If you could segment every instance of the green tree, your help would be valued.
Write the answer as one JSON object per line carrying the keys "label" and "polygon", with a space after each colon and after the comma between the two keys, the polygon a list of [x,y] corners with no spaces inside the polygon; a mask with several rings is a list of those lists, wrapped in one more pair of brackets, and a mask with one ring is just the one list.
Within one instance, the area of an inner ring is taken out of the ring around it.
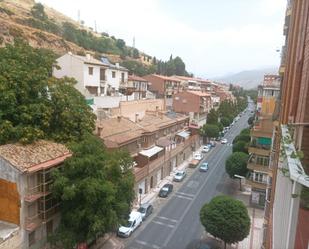
{"label": "green tree", "polygon": [[[51,77],[53,67],[55,60],[55,56],[51,51],[40,49],[35,49],[20,40],[16,40],[14,45],[8,45],[4,48],[0,48],[0,144],[11,142],[15,142],[30,143],[38,139],[54,139],[60,142],[66,142],[73,137],[77,139],[84,133],[92,132],[94,128],[94,119],[95,117],[82,96],[73,86],[72,80],[66,79],[59,80]],[[65,136],[60,136],[60,131],[66,131],[61,133]]]}
{"label": "green tree", "polygon": [[248,154],[248,143],[244,141],[239,141],[233,144],[233,146],[232,151],[233,149],[233,153],[236,152],[243,152],[247,154]]}
{"label": "green tree", "polygon": [[202,126],[200,130],[200,134],[203,136],[204,142],[206,142],[205,140],[208,138],[217,138],[219,135],[219,129],[217,125],[210,124],[206,124]]}
{"label": "green tree", "polygon": [[140,57],[139,52],[135,47],[133,50],[133,58],[137,59],[138,58]]}
{"label": "green tree", "polygon": [[230,177],[230,178],[234,178],[234,176],[235,174],[243,176],[247,176],[246,175],[248,171],[247,166],[248,157],[249,157],[246,153],[242,152],[235,152],[226,159],[225,165],[226,171]]}
{"label": "green tree", "polygon": [[250,129],[243,129],[240,134],[235,137],[233,141],[233,144],[238,143],[236,142],[242,141],[246,143],[249,143],[251,139],[250,133]]}
{"label": "green tree", "polygon": [[123,50],[124,49],[126,45],[124,40],[120,39],[117,39],[116,42],[116,46],[121,50]]}
{"label": "green tree", "polygon": [[101,140],[91,135],[85,136],[82,142],[71,144],[70,148],[74,156],[66,160],[62,168],[54,170],[52,175],[54,180],[52,187],[52,191],[55,198],[61,201],[61,222],[59,228],[50,240],[60,248],[62,244],[65,248],[71,249],[78,243],[94,240],[96,236],[112,231],[127,218],[130,210],[131,204],[134,198],[134,176],[131,169],[132,164],[132,160],[128,153],[121,151],[111,153],[107,153],[104,148]]}
{"label": "green tree", "polygon": [[218,122],[218,114],[216,110],[215,109],[211,109],[207,115],[207,124],[217,124]]}
{"label": "green tree", "polygon": [[203,206],[200,212],[200,219],[206,231],[215,237],[221,239],[225,244],[224,248],[226,248],[226,244],[235,243],[241,241],[248,236],[250,229],[250,218],[247,210],[245,205],[240,201],[227,196],[215,196],[211,201]]}
{"label": "green tree", "polygon": [[230,124],[230,119],[227,117],[222,117],[220,120],[221,124],[225,127],[229,126]]}
{"label": "green tree", "polygon": [[44,6],[40,3],[35,3],[31,10],[31,13],[33,17],[43,21],[47,19],[47,16],[44,10]]}

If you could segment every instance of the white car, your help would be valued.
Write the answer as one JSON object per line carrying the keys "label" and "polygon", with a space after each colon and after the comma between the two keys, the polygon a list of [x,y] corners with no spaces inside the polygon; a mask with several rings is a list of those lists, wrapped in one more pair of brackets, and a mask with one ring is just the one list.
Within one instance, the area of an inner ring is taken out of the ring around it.
{"label": "white car", "polygon": [[209,146],[205,145],[204,147],[203,145],[202,152],[207,153],[211,150],[210,149]]}
{"label": "white car", "polygon": [[227,144],[227,138],[226,140],[225,138],[221,140],[221,144]]}
{"label": "white car", "polygon": [[184,170],[179,170],[181,171],[176,171],[176,172],[173,179],[174,181],[178,182],[182,181],[185,177],[186,175],[186,171]]}
{"label": "white car", "polygon": [[194,159],[199,161],[203,159],[203,157],[201,153],[198,153],[194,154],[194,158],[193,156]]}
{"label": "white car", "polygon": [[141,213],[136,211],[132,211],[130,214],[129,220],[127,221],[125,225],[120,226],[117,233],[119,237],[129,237],[134,231],[134,230],[142,224],[142,215]]}

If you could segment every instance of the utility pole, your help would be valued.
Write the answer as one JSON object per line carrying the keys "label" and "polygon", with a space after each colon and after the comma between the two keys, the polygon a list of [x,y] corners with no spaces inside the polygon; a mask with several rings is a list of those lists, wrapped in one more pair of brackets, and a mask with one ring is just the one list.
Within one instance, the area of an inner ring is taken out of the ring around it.
{"label": "utility pole", "polygon": [[95,31],[97,34],[97,27],[96,20],[94,21],[95,27]]}

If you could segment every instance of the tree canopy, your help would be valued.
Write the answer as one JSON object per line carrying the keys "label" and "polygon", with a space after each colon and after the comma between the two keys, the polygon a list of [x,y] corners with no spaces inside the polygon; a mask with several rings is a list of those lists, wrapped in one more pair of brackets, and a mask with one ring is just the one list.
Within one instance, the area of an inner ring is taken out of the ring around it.
{"label": "tree canopy", "polygon": [[218,114],[216,110],[212,108],[207,115],[207,124],[217,124],[218,122]]}
{"label": "tree canopy", "polygon": [[248,154],[248,143],[247,143],[244,141],[239,141],[233,144],[233,148],[232,149],[233,153],[236,152],[243,152],[247,154]]}
{"label": "tree canopy", "polygon": [[100,235],[111,231],[127,218],[134,198],[134,176],[131,169],[132,161],[128,153],[121,151],[111,153],[107,153],[104,148],[101,140],[91,135],[83,138],[82,142],[71,144],[70,148],[75,156],[67,159],[61,169],[56,169],[53,173],[54,182],[52,188],[53,193],[55,198],[61,201],[61,223],[55,234],[51,239],[53,243],[59,244],[59,242],[66,248],[70,249],[78,243],[93,240],[96,235]]}
{"label": "tree canopy", "polygon": [[225,242],[225,249],[227,244],[235,243],[241,241],[248,236],[250,229],[250,218],[247,210],[245,205],[240,201],[232,198],[228,196],[218,196],[213,198],[210,202],[204,205],[200,211],[200,219],[206,231],[215,237],[220,239]]}
{"label": "tree canopy", "polygon": [[67,142],[73,139],[78,139],[84,134],[92,132],[94,128],[94,115],[89,107],[88,107],[84,98],[72,85],[76,82],[72,79],[56,79],[51,76],[52,68],[55,61],[55,56],[52,52],[41,49],[35,49],[20,40],[16,40],[14,45],[8,45],[4,48],[0,48],[0,144],[11,142],[15,142],[30,143],[38,139],[53,139],[59,142]]}
{"label": "tree canopy", "polygon": [[248,171],[247,166],[248,157],[249,157],[246,153],[242,152],[236,152],[234,153],[228,157],[225,163],[226,171],[230,177],[230,178],[234,178],[234,176],[235,174],[243,176],[247,176],[246,175]]}
{"label": "tree canopy", "polygon": [[217,125],[209,124],[205,124],[200,130],[200,134],[204,137],[211,138],[215,138],[219,136],[219,129]]}

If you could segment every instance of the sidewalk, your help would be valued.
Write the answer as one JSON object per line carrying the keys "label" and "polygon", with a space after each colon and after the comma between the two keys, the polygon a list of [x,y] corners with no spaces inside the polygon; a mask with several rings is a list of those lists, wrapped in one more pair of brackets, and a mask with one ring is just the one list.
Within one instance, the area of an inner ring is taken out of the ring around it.
{"label": "sidewalk", "polygon": [[[193,153],[196,153],[201,152],[203,146],[202,145],[199,149],[194,152],[184,161],[174,169],[169,176],[166,177],[159,182],[156,187],[150,190],[149,191],[147,194],[143,194],[141,198],[141,203],[141,204],[148,203],[153,203],[156,198],[157,197],[160,190],[163,186],[164,184],[168,183],[172,183],[174,174],[177,170],[183,170],[187,168],[189,164],[193,157]],[[140,204],[139,202],[137,202],[133,204],[133,209],[138,209]]]}

